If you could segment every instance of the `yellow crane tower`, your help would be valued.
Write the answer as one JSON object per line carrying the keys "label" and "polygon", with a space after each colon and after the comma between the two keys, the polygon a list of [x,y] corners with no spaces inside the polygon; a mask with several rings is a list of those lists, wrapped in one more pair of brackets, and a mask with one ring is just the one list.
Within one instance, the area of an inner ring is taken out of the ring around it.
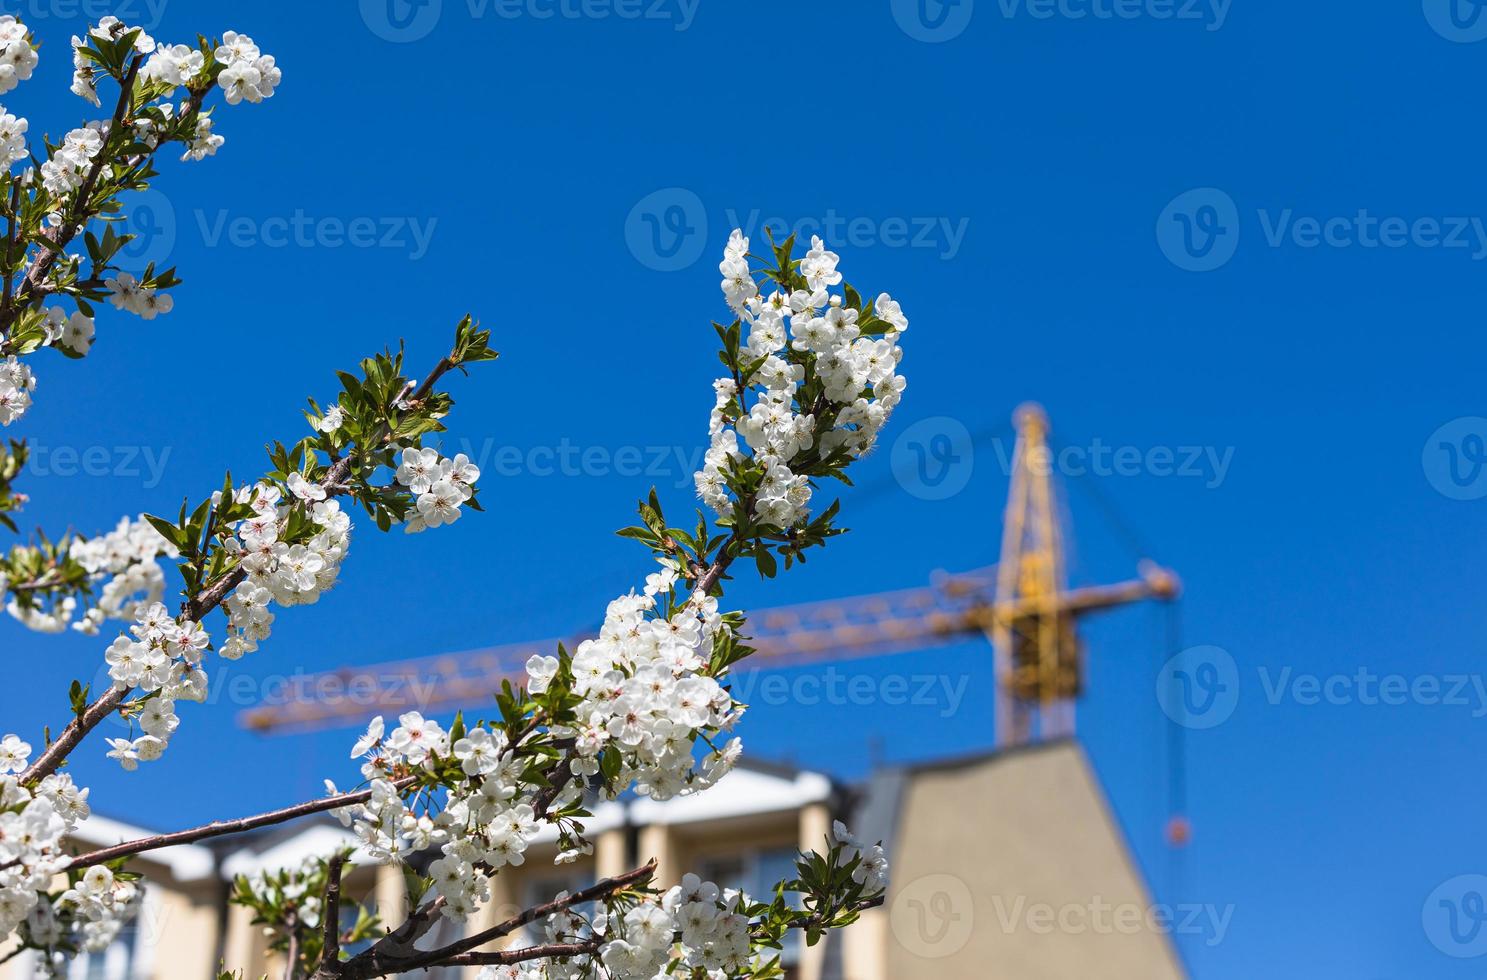
{"label": "yellow crane tower", "polygon": [[1139,579],[1115,585],[1068,590],[1048,417],[1041,406],[1028,402],[1014,412],[1016,438],[989,631],[997,679],[996,732],[998,745],[1013,745],[1074,734],[1074,704],[1083,689],[1083,652],[1077,620],[1088,613],[1150,598],[1170,601],[1180,590],[1176,575],[1149,562],[1141,563]]}

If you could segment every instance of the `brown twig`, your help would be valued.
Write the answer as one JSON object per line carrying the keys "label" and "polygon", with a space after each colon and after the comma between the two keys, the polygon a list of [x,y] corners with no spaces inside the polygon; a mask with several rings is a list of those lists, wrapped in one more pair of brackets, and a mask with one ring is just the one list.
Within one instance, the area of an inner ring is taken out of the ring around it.
{"label": "brown twig", "polygon": [[338,853],[329,858],[322,913],[324,920],[322,967],[326,964],[335,964],[339,962],[340,944],[340,898],[341,876],[345,858],[344,853]]}
{"label": "brown twig", "polygon": [[299,950],[300,944],[298,931],[299,921],[297,914],[291,913],[285,919],[287,934],[286,966],[283,980],[296,980],[299,972]]}
{"label": "brown twig", "polygon": [[[653,860],[644,866],[601,881],[568,896],[534,906],[497,925],[435,950],[417,950],[403,937],[399,937],[400,929],[346,963],[336,975],[346,980],[363,980],[392,973],[401,973],[440,964],[449,958],[464,955],[479,947],[506,936],[532,922],[576,905],[580,905],[648,881],[654,874],[657,864]],[[550,953],[546,955],[574,955],[559,953]],[[527,958],[540,958],[538,953]]]}
{"label": "brown twig", "polygon": [[595,954],[602,944],[597,938],[581,942],[567,943],[554,943],[501,951],[469,952],[455,955],[439,962],[437,966],[478,965],[509,965],[534,960]]}
{"label": "brown twig", "polygon": [[[369,789],[335,795],[256,815],[211,823],[186,830],[140,838],[78,856],[69,865],[73,868],[86,867],[153,850],[251,830],[286,822],[301,817],[366,802],[373,792]],[[412,784],[417,776],[407,776],[392,783],[400,789]]]}

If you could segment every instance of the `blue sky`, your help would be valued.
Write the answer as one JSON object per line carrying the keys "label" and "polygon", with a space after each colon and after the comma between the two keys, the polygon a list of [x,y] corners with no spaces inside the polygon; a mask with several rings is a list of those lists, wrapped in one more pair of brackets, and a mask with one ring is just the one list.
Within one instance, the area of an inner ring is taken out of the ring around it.
{"label": "blue sky", "polygon": [[[175,313],[150,323],[109,312],[86,362],[38,359],[37,405],[17,430],[38,446],[30,522],[93,532],[260,470],[265,440],[299,437],[303,398],[334,393],[334,370],[403,337],[414,364],[432,363],[466,310],[492,326],[503,360],[452,387],[458,401],[447,446],[486,460],[485,513],[415,539],[360,530],[340,587],[315,607],[285,611],[264,651],[217,675],[220,704],[190,709],[165,761],[126,778],[96,750],[75,763],[102,811],[171,828],[299,800],[329,774],[346,782],[348,732],[269,742],[236,729],[235,709],[274,676],[563,633],[587,625],[647,570],[645,554],[612,534],[652,482],[675,508],[691,505],[685,478],[704,439],[715,359],[709,320],[724,316],[715,259],[733,223],[832,227],[850,280],[901,299],[908,314],[906,402],[843,504],[851,533],[785,580],[737,583],[744,607],[902,587],[995,560],[1012,407],[1029,398],[1048,405],[1060,443],[1109,462],[1067,482],[1078,584],[1127,577],[1144,554],[1182,573],[1180,669],[1224,718],[1185,738],[1193,846],[1174,856],[1160,839],[1167,806],[1166,719],[1155,692],[1171,643],[1165,612],[1130,609],[1093,623],[1081,734],[1160,902],[1233,907],[1227,933],[1180,940],[1194,975],[1384,978],[1475,976],[1482,950],[1460,914],[1487,867],[1479,830],[1487,794],[1472,762],[1487,745],[1481,678],[1486,474],[1482,467],[1487,190],[1475,165],[1487,147],[1466,93],[1481,84],[1487,17],[1471,5],[1040,0],[823,1],[809,5],[447,0],[425,4],[260,4],[226,19],[219,4],[111,5],[167,41],[237,28],[277,56],[286,80],[271,103],[222,111],[223,152],[200,166],[171,163],[138,214],[157,231],[147,247],[181,268]],[[991,743],[989,650],[969,645],[842,668],[872,678],[935,676],[954,689],[913,704],[759,704],[742,729],[752,752],[860,777],[872,765],[982,749]],[[27,683],[4,690],[5,727],[32,735],[65,721],[65,686],[100,669],[98,640],[33,636],[14,626],[4,641]],[[37,77],[3,102],[56,136],[86,118],[67,88],[66,42],[86,4],[34,1],[18,8],[46,42]],[[914,445],[955,463],[931,488],[913,478]],[[602,462],[554,475],[544,454],[567,447]]]}

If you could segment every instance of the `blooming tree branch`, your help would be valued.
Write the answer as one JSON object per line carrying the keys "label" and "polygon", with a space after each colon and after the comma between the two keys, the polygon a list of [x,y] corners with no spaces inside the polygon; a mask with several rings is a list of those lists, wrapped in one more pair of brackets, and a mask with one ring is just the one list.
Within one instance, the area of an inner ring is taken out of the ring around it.
{"label": "blooming tree branch", "polygon": [[[180,283],[174,269],[132,268],[126,250],[135,237],[122,223],[121,210],[129,194],[146,189],[158,175],[153,161],[172,144],[184,147],[182,159],[199,160],[215,153],[225,140],[215,132],[208,98],[217,93],[228,105],[271,98],[282,77],[275,61],[246,36],[227,31],[218,42],[199,36],[193,45],[161,45],[142,31],[108,16],[81,37],[73,36],[73,93],[100,107],[99,84],[107,79],[118,88],[111,115],[68,131],[59,145],[45,142],[38,152],[27,146],[28,120],[0,109],[0,211],[6,220],[0,262],[0,427],[17,422],[30,406],[37,379],[28,362],[43,347],[73,358],[85,357],[94,342],[96,307],[104,302],[148,320],[172,310],[171,288]],[[133,621],[140,605],[158,601],[164,575],[155,559],[173,557],[167,545],[142,522],[125,520],[112,534],[92,539],[69,535],[54,543],[43,535],[0,556],[0,592],[12,617],[39,632],[60,632],[70,626],[94,636],[105,620]],[[40,57],[34,39],[17,17],[0,15],[0,95],[30,77]],[[28,501],[13,485],[27,462],[25,443],[13,440],[0,455],[0,523],[15,532],[14,514]],[[84,247],[76,253],[68,251],[80,238]]]}
{"label": "blooming tree branch", "polygon": [[[523,863],[528,844],[545,824],[557,828],[563,863],[593,850],[582,823],[590,795],[609,799],[631,790],[658,800],[705,791],[729,771],[742,748],[738,738],[718,745],[746,710],[725,687],[732,667],[749,655],[742,614],[718,609],[723,586],[740,558],[770,578],[837,534],[835,503],[813,516],[809,507],[819,480],[845,478],[846,467],[868,450],[903,390],[897,340],[908,325],[898,304],[885,294],[869,305],[848,285],[835,297],[828,289],[843,283],[836,257],[817,239],[803,259],[794,259],[791,239],[760,259],[736,232],[723,259],[724,291],[738,319],[716,327],[728,376],[716,382],[710,447],[696,486],[715,519],[699,514],[695,530],[668,522],[655,491],[638,506],[642,523],[619,532],[647,545],[659,567],[641,588],[612,602],[597,639],[527,662],[528,684],[497,694],[498,718],[469,722],[458,714],[449,728],[409,711],[392,730],[378,717],[352,751],[374,793],[346,811],[366,853],[387,861],[437,849],[406,921],[367,952],[340,964],[326,959],[316,967],[319,977],[359,977],[447,963],[541,964],[520,976],[648,978],[679,957],[683,976],[778,977],[778,959],[760,955],[791,929],[805,930],[809,942],[851,921],[881,895],[887,875],[883,852],[838,827],[825,853],[803,856],[793,881],[781,882],[771,902],[726,892],[693,877],[665,893],[639,884],[524,915],[529,923],[545,917],[548,941],[519,952],[476,953],[475,947],[507,935],[498,928],[427,953],[414,946],[440,916],[464,920],[490,898],[490,881],[504,866]],[[756,276],[776,285],[765,299]],[[391,781],[414,779],[400,790]]]}
{"label": "blooming tree branch", "polygon": [[[448,461],[420,442],[443,429],[442,420],[454,402],[436,385],[451,370],[495,358],[488,335],[467,317],[456,329],[453,347],[420,382],[403,377],[401,352],[368,358],[359,375],[342,372],[339,398],[323,409],[312,400],[307,416],[315,433],[290,447],[274,444],[270,471],[250,486],[235,486],[229,474],[221,489],[193,508],[183,504],[178,520],[146,516],[153,533],[169,543],[184,582],[180,612],[172,616],[159,601],[140,610],[129,633],[113,641],[105,655],[112,684],[95,698],[77,681],[69,693],[75,716],[34,762],[28,762],[32,747],[13,734],[0,741],[0,932],[20,931],[24,943],[46,951],[51,963],[80,947],[105,946],[132,908],[137,891],[121,862],[130,855],[178,843],[255,829],[370,798],[370,791],[128,843],[74,860],[63,851],[63,838],[88,811],[87,793],[59,769],[91,732],[114,713],[143,731],[134,738],[109,738],[110,755],[128,769],[160,757],[179,726],[175,703],[206,700],[208,652],[231,660],[253,651],[270,634],[272,604],[305,605],[333,586],[349,547],[350,519],[336,498],[359,504],[380,526],[428,527],[455,520],[462,506],[479,507],[473,484],[480,474],[461,457]],[[412,486],[395,478],[400,453],[422,461],[432,454],[428,484]],[[201,620],[221,607],[227,613],[226,640],[214,646]],[[51,876],[65,871],[72,888],[51,892]],[[296,949],[310,952],[293,929]]]}
{"label": "blooming tree branch", "polygon": [[[309,402],[309,437],[271,447],[269,469],[248,484],[233,481],[174,516],[142,515],[100,539],[41,540],[11,550],[0,570],[13,615],[37,629],[65,629],[80,604],[88,632],[112,617],[130,624],[103,652],[111,686],[99,694],[74,681],[69,722],[37,757],[17,734],[0,738],[0,936],[14,935],[56,972],[75,951],[105,947],[136,905],[139,891],[125,861],[158,848],[245,832],[328,811],[354,830],[362,856],[403,865],[411,912],[391,929],[341,894],[346,851],[235,884],[232,900],[250,908],[286,958],[286,978],[357,980],[440,965],[485,964],[488,978],[647,980],[658,975],[769,980],[783,975],[777,952],[792,929],[813,943],[882,900],[888,868],[882,849],[836,826],[823,851],[801,855],[794,877],[755,897],[688,876],[667,890],[653,884],[654,863],[536,905],[497,925],[433,950],[418,947],[441,918],[465,920],[492,899],[491,883],[545,828],[556,831],[562,864],[594,851],[584,829],[591,801],[633,793],[659,800],[706,791],[730,772],[743,747],[733,732],[746,710],[731,690],[732,669],[750,655],[744,614],[719,605],[741,560],[771,579],[838,534],[839,503],[814,508],[816,494],[871,449],[904,389],[899,341],[909,322],[886,292],[867,302],[838,271],[839,258],[818,239],[797,259],[794,237],[757,255],[735,230],[720,266],[732,323],[714,323],[725,374],[716,381],[695,524],[668,519],[655,489],[639,505],[639,523],[618,532],[647,548],[654,572],[609,605],[598,637],[529,661],[524,685],[504,684],[487,718],[456,715],[447,726],[409,711],[393,727],[378,717],[352,749],[364,786],[292,806],[69,856],[63,840],[89,812],[89,794],[62,767],[107,717],[119,716],[131,734],[108,740],[108,755],[127,770],[160,758],[179,729],[178,702],[206,700],[209,660],[254,654],[271,633],[277,609],[313,603],[335,583],[350,546],[352,506],[383,530],[427,531],[479,508],[477,466],[428,446],[454,402],[438,385],[451,370],[495,358],[488,332],[462,320],[451,349],[420,381],[405,376],[401,349],[364,360],[330,403]],[[128,236],[88,228],[118,214],[117,197],[156,176],[150,162],[159,146],[178,141],[198,160],[221,146],[203,99],[218,90],[229,104],[269,97],[280,79],[277,66],[243,35],[166,47],[110,18],[75,42],[74,91],[98,105],[97,82],[108,77],[120,88],[112,118],[72,132],[23,173],[0,175],[7,234],[0,256],[0,425],[20,418],[35,382],[23,360],[46,345],[80,357],[93,341],[93,304],[105,299],[148,318],[169,310],[175,270],[126,274],[115,261]],[[34,64],[35,46],[16,20],[0,17],[0,95]],[[25,158],[24,121],[0,113],[0,155]],[[22,445],[0,459],[0,510],[18,499],[7,482],[25,464]],[[183,582],[177,612],[165,608],[163,558],[174,562]],[[541,926],[543,941],[496,953],[478,948]],[[220,608],[225,620],[214,640],[206,621]],[[42,309],[47,297],[60,297],[76,310]],[[87,243],[86,258],[66,250],[81,235]]]}

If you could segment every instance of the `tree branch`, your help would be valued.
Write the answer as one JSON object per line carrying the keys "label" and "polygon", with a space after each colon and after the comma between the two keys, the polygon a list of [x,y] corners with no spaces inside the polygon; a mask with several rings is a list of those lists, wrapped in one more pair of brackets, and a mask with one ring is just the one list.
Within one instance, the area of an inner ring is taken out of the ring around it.
{"label": "tree branch", "polygon": [[[113,688],[90,704],[68,724],[59,736],[20,777],[23,785],[34,786],[48,775],[56,771],[78,744],[122,703],[132,689]],[[226,597],[247,575],[240,566],[182,604],[182,613],[198,623],[222,603]],[[348,492],[344,484],[351,471],[354,452],[332,463],[321,485],[330,496],[343,495]],[[428,397],[439,380],[456,366],[453,354],[442,357],[411,395],[411,400],[420,401]],[[391,432],[385,432],[379,437],[383,442],[390,438]]]}
{"label": "tree branch", "polygon": [[[435,950],[427,951],[414,949],[400,934],[402,927],[346,963],[336,975],[348,980],[363,980],[392,973],[400,973],[436,965],[508,935],[525,925],[576,905],[580,905],[648,881],[654,874],[657,864],[653,860],[644,866],[604,880],[570,895],[533,907],[495,926]],[[570,953],[532,954],[529,959],[547,955],[574,955]]]}
{"label": "tree branch", "polygon": [[[38,298],[46,293],[45,280],[58,257],[75,236],[87,216],[87,206],[103,169],[112,159],[112,154],[101,147],[75,196],[72,208],[61,226],[43,234],[47,241],[27,272],[13,300],[5,310],[0,324],[6,333],[14,323],[16,313],[33,297]],[[132,107],[133,88],[144,59],[142,55],[136,54],[131,61],[120,84],[120,92],[107,137],[110,141],[118,137]]]}
{"label": "tree branch", "polygon": [[[191,829],[137,839],[81,855],[73,859],[69,867],[80,868],[101,864],[121,858],[175,845],[191,843],[210,838],[240,833],[347,806],[363,803],[370,799],[372,791],[369,789],[335,795],[256,815],[223,821],[217,821]],[[400,789],[412,784],[417,776],[407,776],[392,783]]]}
{"label": "tree branch", "polygon": [[324,922],[322,961],[322,967],[326,964],[335,964],[339,962],[340,944],[340,898],[341,876],[345,858],[344,854],[338,853],[331,857],[328,863],[327,880],[323,902],[322,914]]}
{"label": "tree branch", "polygon": [[476,965],[509,965],[533,960],[575,956],[597,953],[603,941],[597,939],[591,939],[583,942],[569,943],[555,943],[501,951],[469,952],[455,955],[439,962],[437,966]]}
{"label": "tree branch", "polygon": [[286,964],[284,980],[296,980],[299,972],[299,948],[300,944],[298,932],[299,921],[297,915],[291,913],[286,920],[287,939]]}

